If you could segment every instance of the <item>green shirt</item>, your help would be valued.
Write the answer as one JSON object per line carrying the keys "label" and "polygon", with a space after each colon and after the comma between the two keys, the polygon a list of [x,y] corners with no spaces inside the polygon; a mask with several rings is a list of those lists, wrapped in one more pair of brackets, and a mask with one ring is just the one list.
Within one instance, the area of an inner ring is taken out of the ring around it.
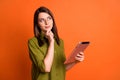
{"label": "green shirt", "polygon": [[38,44],[37,38],[35,37],[34,37],[28,40],[29,53],[30,57],[30,58],[32,62],[32,80],[65,80],[65,72],[66,72],[64,63],[65,59],[64,49],[64,45],[63,40],[60,39],[60,45],[57,44],[55,40],[54,45],[54,57],[51,70],[50,72],[45,72],[45,68],[44,59],[46,55],[48,47],[48,44],[46,43],[42,46],[40,47]]}

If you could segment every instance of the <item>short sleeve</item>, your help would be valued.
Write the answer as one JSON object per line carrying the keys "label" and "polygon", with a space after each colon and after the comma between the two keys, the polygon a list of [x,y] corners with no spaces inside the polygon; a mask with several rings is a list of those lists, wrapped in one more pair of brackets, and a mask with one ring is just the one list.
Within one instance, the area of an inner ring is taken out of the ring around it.
{"label": "short sleeve", "polygon": [[41,72],[45,72],[45,67],[44,60],[44,56],[40,50],[39,49],[36,43],[31,39],[27,41],[29,42],[28,43],[29,53],[30,57],[33,63],[40,71]]}

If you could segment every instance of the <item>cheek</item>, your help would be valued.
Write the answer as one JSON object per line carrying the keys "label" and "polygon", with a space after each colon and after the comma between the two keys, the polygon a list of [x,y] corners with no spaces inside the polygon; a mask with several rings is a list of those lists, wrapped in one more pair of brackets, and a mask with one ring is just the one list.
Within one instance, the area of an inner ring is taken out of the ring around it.
{"label": "cheek", "polygon": [[44,26],[44,24],[39,22],[38,23],[39,26]]}
{"label": "cheek", "polygon": [[51,21],[51,25],[53,26],[53,21]]}
{"label": "cheek", "polygon": [[43,29],[44,27],[43,26],[45,25],[38,23],[39,28]]}

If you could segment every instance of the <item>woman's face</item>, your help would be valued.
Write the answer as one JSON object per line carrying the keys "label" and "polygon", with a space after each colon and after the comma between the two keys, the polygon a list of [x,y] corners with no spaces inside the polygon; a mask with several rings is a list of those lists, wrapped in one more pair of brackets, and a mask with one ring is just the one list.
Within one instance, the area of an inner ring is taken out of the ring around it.
{"label": "woman's face", "polygon": [[39,12],[38,19],[38,24],[41,29],[43,32],[50,31],[52,29],[53,25],[53,20],[51,16],[47,13],[43,12],[41,12],[40,14]]}

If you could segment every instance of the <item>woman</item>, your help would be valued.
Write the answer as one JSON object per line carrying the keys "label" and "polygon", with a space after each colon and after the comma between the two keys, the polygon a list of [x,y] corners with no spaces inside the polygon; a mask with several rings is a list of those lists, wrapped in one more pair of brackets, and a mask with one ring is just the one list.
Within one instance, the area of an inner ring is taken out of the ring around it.
{"label": "woman", "polygon": [[84,60],[84,56],[82,52],[78,53],[78,54],[75,59],[76,59],[76,61],[70,64],[64,64],[65,59],[64,49],[64,45],[63,40],[59,38],[57,31],[57,29],[54,18],[51,12],[48,8],[44,7],[40,7],[35,11],[34,18],[34,37],[28,40],[28,44],[29,50],[30,58],[32,62],[32,80],[65,80],[65,74],[66,70],[68,70],[72,67],[77,63]]}

